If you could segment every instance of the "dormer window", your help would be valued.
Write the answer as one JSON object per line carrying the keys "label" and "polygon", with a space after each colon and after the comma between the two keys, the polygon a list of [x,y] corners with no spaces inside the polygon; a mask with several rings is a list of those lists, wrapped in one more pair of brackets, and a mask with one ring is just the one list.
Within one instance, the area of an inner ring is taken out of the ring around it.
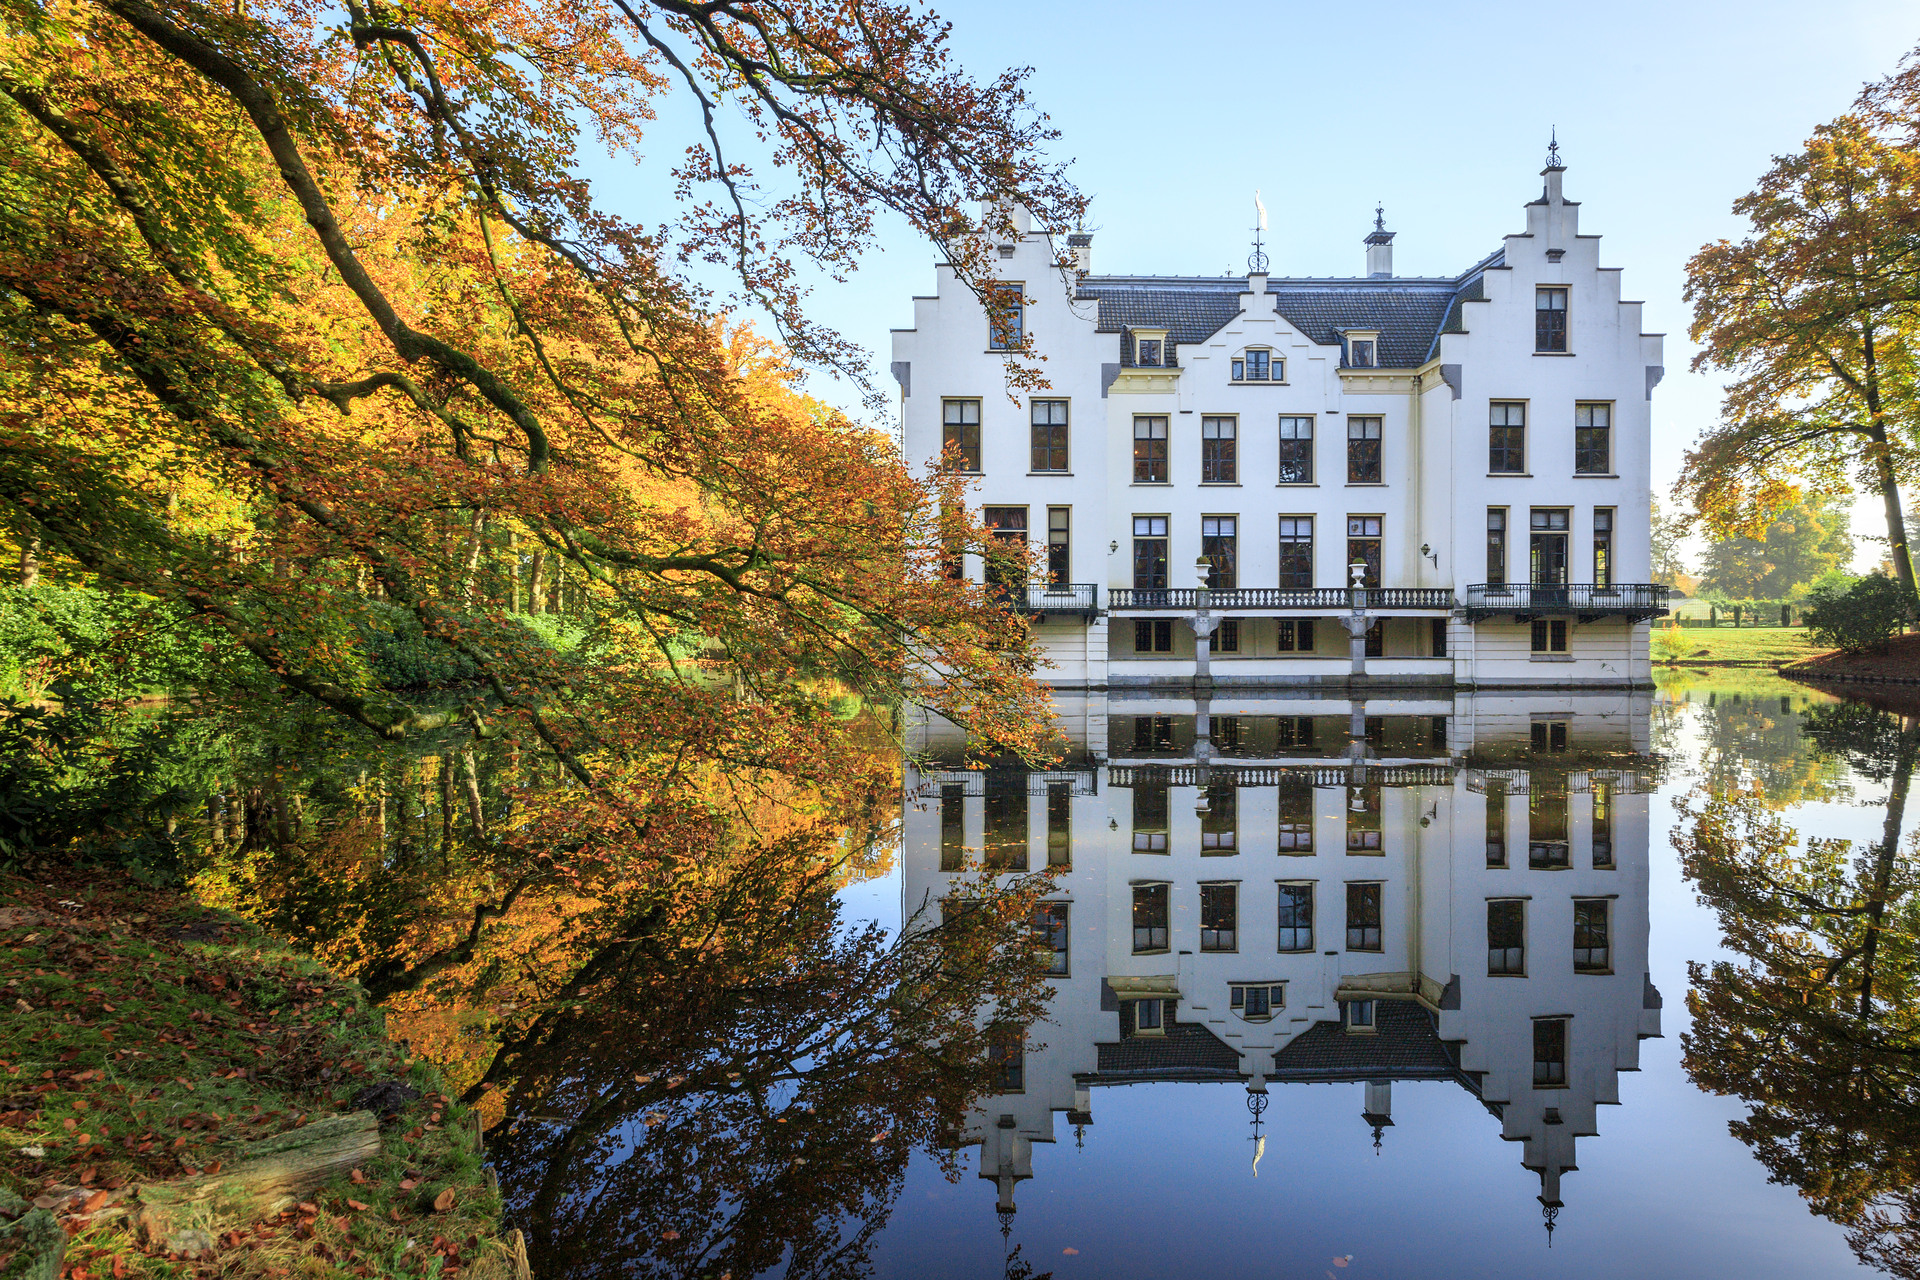
{"label": "dormer window", "polygon": [[1143,367],[1159,367],[1164,362],[1162,356],[1164,340],[1160,338],[1138,337],[1135,343],[1135,365]]}
{"label": "dormer window", "polygon": [[1285,988],[1283,983],[1253,985],[1235,985],[1230,987],[1230,1007],[1244,1018],[1256,1021],[1266,1020],[1271,1017],[1274,1011],[1285,1009]]}
{"label": "dormer window", "polygon": [[1250,348],[1231,360],[1231,377],[1233,382],[1252,382],[1285,381],[1284,359],[1276,358],[1268,349]]}
{"label": "dormer window", "polygon": [[1377,333],[1362,333],[1350,334],[1348,338],[1348,366],[1354,368],[1371,368],[1377,366]]}

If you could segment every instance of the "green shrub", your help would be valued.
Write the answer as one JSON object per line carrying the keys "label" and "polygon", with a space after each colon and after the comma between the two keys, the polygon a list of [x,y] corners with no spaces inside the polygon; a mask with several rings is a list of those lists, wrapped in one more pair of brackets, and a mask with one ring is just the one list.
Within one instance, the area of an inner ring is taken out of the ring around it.
{"label": "green shrub", "polygon": [[1815,643],[1854,652],[1887,642],[1909,618],[1913,601],[1898,581],[1876,574],[1858,580],[1843,592],[1817,588],[1809,597],[1803,617]]}
{"label": "green shrub", "polygon": [[167,692],[193,680],[203,666],[200,651],[180,613],[145,596],[68,586],[0,587],[0,693],[37,698],[54,682],[67,682],[87,697],[106,699]]}

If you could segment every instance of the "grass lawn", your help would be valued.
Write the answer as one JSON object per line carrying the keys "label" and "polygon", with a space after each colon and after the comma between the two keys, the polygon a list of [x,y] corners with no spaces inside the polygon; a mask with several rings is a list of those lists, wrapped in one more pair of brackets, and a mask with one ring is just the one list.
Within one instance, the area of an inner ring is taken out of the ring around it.
{"label": "grass lawn", "polygon": [[1672,628],[1656,624],[1652,633],[1652,645],[1655,664],[1663,664],[1676,657],[1680,664],[1734,663],[1765,666],[1806,660],[1826,651],[1812,645],[1804,627],[1698,627]]}
{"label": "grass lawn", "polygon": [[[244,924],[214,916],[179,894],[142,889],[111,873],[53,870],[28,881],[0,876],[0,1238],[0,1274],[14,1275],[25,1236],[67,1233],[65,1276],[184,1280],[188,1277],[455,1277],[507,1280],[516,1266],[497,1234],[500,1207],[486,1180],[464,1109],[445,1095],[438,1074],[387,1039],[362,990]],[[387,1122],[369,1158],[266,1218],[238,1211],[194,1215],[194,1230],[159,1239],[138,1239],[131,1218],[248,1158],[250,1148],[296,1141],[298,1129],[352,1111],[355,1093],[388,1080],[416,1091]]]}

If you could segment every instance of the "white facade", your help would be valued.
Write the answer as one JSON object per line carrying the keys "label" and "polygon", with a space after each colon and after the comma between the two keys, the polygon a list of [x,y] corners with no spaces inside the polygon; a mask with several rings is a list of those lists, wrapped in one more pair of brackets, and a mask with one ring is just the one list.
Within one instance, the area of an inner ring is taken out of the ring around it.
{"label": "white facade", "polygon": [[[1649,684],[1648,619],[1664,611],[1665,591],[1649,584],[1650,405],[1662,360],[1660,336],[1641,332],[1640,304],[1622,300],[1619,270],[1600,266],[1597,237],[1581,235],[1556,162],[1545,171],[1542,197],[1525,206],[1526,229],[1457,278],[1419,279],[1391,276],[1391,232],[1367,236],[1368,276],[1337,280],[1060,275],[1053,246],[1037,232],[1001,248],[997,269],[1025,298],[1022,320],[1050,389],[1010,396],[981,302],[943,265],[936,295],[915,299],[914,327],[893,335],[906,455],[927,466],[953,437],[979,476],[974,498],[1011,537],[1066,543],[1048,578],[1024,592],[1057,686],[1337,684],[1542,687]],[[1199,596],[1196,561],[1211,552],[1216,589]],[[1367,561],[1365,594],[1348,592],[1355,558]],[[1091,237],[1073,236],[1073,252],[1088,266]],[[1497,552],[1488,525],[1503,523]],[[1310,648],[1297,624],[1313,621]]]}
{"label": "white facade", "polygon": [[[910,770],[903,856],[906,913],[942,898],[947,880],[969,864],[1052,871],[1065,940],[1047,1023],[1031,1030],[1015,1089],[976,1101],[964,1141],[981,1145],[980,1176],[997,1182],[999,1207],[1012,1208],[1017,1183],[1032,1176],[1032,1143],[1056,1141],[1056,1114],[1072,1125],[1095,1124],[1102,1085],[1211,1080],[1260,1092],[1308,1083],[1365,1084],[1355,1141],[1390,1125],[1393,1080],[1452,1080],[1487,1105],[1526,1168],[1538,1172],[1549,1224],[1561,1204],[1561,1174],[1575,1168],[1575,1138],[1598,1134],[1597,1106],[1619,1102],[1618,1072],[1638,1070],[1638,1040],[1661,1033],[1660,997],[1648,977],[1649,703],[1637,693],[1464,694],[1367,701],[1270,693],[1226,693],[1206,701],[1128,695],[1062,708],[1084,765],[1048,773]],[[1310,936],[1280,903],[1301,886],[1311,886]],[[935,756],[960,745],[924,731],[916,746]],[[1148,897],[1165,887],[1164,937]],[[1251,987],[1269,991],[1266,1017],[1252,1012]],[[1079,735],[1104,713],[1103,745]]]}

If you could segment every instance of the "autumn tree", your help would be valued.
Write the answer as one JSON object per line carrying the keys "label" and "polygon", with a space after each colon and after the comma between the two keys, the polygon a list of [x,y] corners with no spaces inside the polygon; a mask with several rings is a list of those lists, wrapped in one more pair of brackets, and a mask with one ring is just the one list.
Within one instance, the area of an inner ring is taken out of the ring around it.
{"label": "autumn tree", "polygon": [[1750,1110],[1731,1130],[1753,1148],[1773,1179],[1796,1187],[1814,1210],[1848,1226],[1850,1242],[1863,1258],[1910,1276],[1920,1255],[1920,1161],[1920,1073],[1920,864],[1901,830],[1913,769],[1920,752],[1920,722],[1847,704],[1808,715],[1807,734],[1819,746],[1890,789],[1882,837],[1862,851],[1839,839],[1799,835],[1757,792],[1735,789],[1683,805],[1675,840],[1685,873],[1716,916],[1734,960],[1690,965],[1692,1029],[1682,1038],[1686,1067],[1699,1086],[1747,1100]]}
{"label": "autumn tree", "polygon": [[1912,597],[1916,587],[1899,484],[1914,474],[1917,416],[1913,345],[1920,320],[1920,151],[1913,132],[1920,123],[1920,63],[1910,59],[1899,75],[1866,89],[1851,111],[1816,129],[1801,152],[1781,158],[1733,208],[1749,224],[1744,238],[1706,244],[1689,262],[1686,297],[1694,306],[1691,334],[1701,348],[1693,367],[1732,372],[1719,423],[1690,449],[1677,488],[1716,532],[1755,535],[1805,487],[1841,494],[1856,484],[1880,496],[1895,574]]}
{"label": "autumn tree", "polygon": [[1707,541],[1700,587],[1738,599],[1782,599],[1795,595],[1824,573],[1851,564],[1853,549],[1848,510],[1842,501],[1819,495],[1803,495],[1776,512],[1759,536],[1727,531]]}
{"label": "autumn tree", "polygon": [[[916,478],[888,440],[805,398],[788,375],[825,364],[860,375],[862,355],[807,316],[805,275],[853,270],[884,212],[903,219],[983,292],[993,245],[1023,205],[1042,229],[1072,226],[1083,202],[1043,151],[1052,135],[1013,71],[979,83],[951,64],[937,16],[894,4],[648,2],[308,6],[135,0],[0,1],[0,522],[49,574],[154,600],[205,656],[203,694],[244,710],[289,693],[386,742],[433,743],[452,762],[473,742],[538,754],[564,773],[522,793],[511,829],[488,828],[485,873],[446,882],[425,931],[370,938],[368,981],[394,996],[472,963],[516,911],[565,915],[590,900],[593,927],[571,956],[729,900],[724,859],[731,824],[767,796],[855,790],[871,764],[838,702],[917,702],[967,727],[980,743],[1035,751],[1048,717],[1025,621],[939,568],[953,545],[986,546],[957,477]],[[580,163],[589,145],[631,161],[680,216],[645,228],[599,205]],[[427,698],[383,680],[375,651],[390,640],[438,653],[460,680]],[[670,103],[704,121],[703,137],[670,172],[645,159],[641,138]],[[724,308],[756,310],[781,346],[753,346]],[[565,643],[521,619],[551,609],[567,615]],[[732,286],[711,294],[689,282],[695,265],[728,273]],[[392,834],[374,827],[361,863],[388,856]],[[1030,352],[1014,351],[1008,379],[1033,378]],[[457,765],[422,773],[452,786]]]}
{"label": "autumn tree", "polygon": [[1683,513],[1664,511],[1656,495],[1650,499],[1651,565],[1654,581],[1671,586],[1677,585],[1677,579],[1688,572],[1683,556],[1681,545],[1689,532],[1689,521]]}

